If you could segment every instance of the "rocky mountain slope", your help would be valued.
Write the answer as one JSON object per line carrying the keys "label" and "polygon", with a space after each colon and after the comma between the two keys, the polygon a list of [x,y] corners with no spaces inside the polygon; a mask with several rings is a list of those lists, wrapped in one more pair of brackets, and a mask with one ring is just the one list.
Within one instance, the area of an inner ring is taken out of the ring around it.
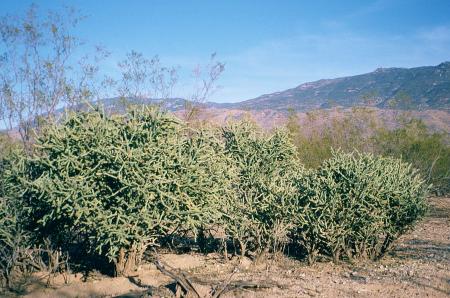
{"label": "rocky mountain slope", "polygon": [[435,66],[428,66],[412,68],[380,68],[370,73],[333,79],[326,79],[302,84],[294,88],[279,92],[263,95],[256,98],[233,104],[225,104],[221,106],[225,108],[252,109],[259,110],[263,109],[286,110],[290,108],[300,111],[305,111],[335,106],[350,107],[359,105],[368,106],[374,106],[380,108],[393,108],[417,110],[436,109],[450,111],[450,62],[445,62]]}

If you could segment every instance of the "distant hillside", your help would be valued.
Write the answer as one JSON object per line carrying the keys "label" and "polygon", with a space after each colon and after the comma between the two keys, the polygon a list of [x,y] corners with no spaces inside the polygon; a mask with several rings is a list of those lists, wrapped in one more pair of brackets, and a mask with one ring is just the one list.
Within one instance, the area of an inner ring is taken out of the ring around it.
{"label": "distant hillside", "polygon": [[[333,79],[326,79],[302,84],[297,87],[283,91],[262,95],[256,98],[235,103],[219,103],[209,102],[202,105],[206,108],[252,110],[264,110],[285,111],[293,109],[299,112],[306,112],[311,110],[331,108],[335,106],[347,107],[360,106],[370,106],[385,109],[429,110],[429,109],[450,111],[450,62],[445,62],[435,66],[428,66],[412,68],[380,68],[370,73]],[[164,99],[148,99],[140,101],[132,99],[131,102],[137,103],[160,104],[171,111],[178,111],[185,108],[186,100],[180,98]],[[121,110],[123,106],[119,98],[102,99],[104,107],[115,110]]]}
{"label": "distant hillside", "polygon": [[[434,110],[429,109],[422,111],[403,111],[389,109],[369,108],[359,110],[365,112],[376,120],[378,125],[386,127],[390,129],[398,127],[400,125],[399,121],[413,118],[420,119],[424,122],[431,131],[445,133],[450,137],[450,115],[448,111]],[[252,119],[262,127],[269,130],[286,124],[289,115],[283,111],[276,111],[271,109],[259,110],[225,109],[213,108],[201,110],[199,118],[219,125],[223,125],[229,121],[233,121],[248,118]],[[341,119],[348,117],[358,116],[358,109],[350,108],[332,108],[330,109],[322,109],[311,112],[297,112],[296,115],[298,122],[303,128],[308,130],[313,126],[319,126],[332,123],[333,119]],[[174,114],[181,116],[183,111],[179,111]]]}
{"label": "distant hillside", "polygon": [[305,111],[336,106],[350,107],[360,105],[382,108],[393,108],[419,110],[431,109],[450,110],[450,62],[445,62],[435,66],[428,66],[412,68],[380,68],[371,73],[334,79],[326,79],[302,84],[297,87],[288,90],[260,96],[256,98],[233,104],[225,104],[221,106],[238,109],[254,109],[258,110],[265,109],[284,110],[292,108],[298,111]]}

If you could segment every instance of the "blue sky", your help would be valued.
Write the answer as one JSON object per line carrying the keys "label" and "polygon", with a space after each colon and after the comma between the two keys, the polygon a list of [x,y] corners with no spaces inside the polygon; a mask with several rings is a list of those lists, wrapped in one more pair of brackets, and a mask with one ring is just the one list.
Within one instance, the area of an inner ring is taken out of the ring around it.
{"label": "blue sky", "polygon": [[[91,0],[61,1],[34,1],[43,9],[61,7],[62,3],[73,5],[88,17],[77,29],[79,36],[91,43],[104,45],[112,54],[102,65],[105,72],[114,75],[117,71],[116,64],[129,50],[136,50],[150,56],[158,54],[166,65],[176,65],[185,70],[194,68],[196,64],[207,62],[210,54],[217,51],[219,60],[226,62],[226,69],[219,83],[223,87],[210,98],[216,101],[235,101],[249,99],[260,95],[294,87],[304,82],[325,78],[331,78],[368,72],[380,67],[410,67],[435,64],[450,60],[450,1],[425,0],[331,1],[262,1],[234,1],[230,0],[214,1],[175,1]],[[31,1],[0,1],[0,13],[17,13],[26,9]],[[184,80],[177,91],[182,95],[189,86],[188,80]]]}

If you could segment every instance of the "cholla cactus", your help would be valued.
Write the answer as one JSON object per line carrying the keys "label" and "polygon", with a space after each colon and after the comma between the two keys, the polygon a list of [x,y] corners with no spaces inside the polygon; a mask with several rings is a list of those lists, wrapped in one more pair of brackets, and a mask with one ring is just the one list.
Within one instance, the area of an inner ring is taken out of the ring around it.
{"label": "cholla cactus", "polygon": [[320,169],[307,175],[298,181],[298,198],[295,219],[296,224],[295,237],[300,244],[307,250],[310,262],[313,262],[317,254],[332,256],[337,261],[343,256],[348,258],[363,257],[377,257],[384,253],[393,240],[401,234],[426,212],[425,198],[428,188],[415,170],[398,159],[379,157],[368,154],[334,152],[332,158],[324,162]]}
{"label": "cholla cactus", "polygon": [[290,223],[289,212],[291,208],[291,201],[295,193],[294,180],[300,167],[296,158],[296,152],[285,131],[278,131],[270,135],[264,135],[256,126],[249,122],[236,123],[223,127],[223,136],[225,140],[225,153],[232,158],[238,171],[238,182],[235,186],[235,197],[227,206],[225,226],[229,236],[240,244],[241,254],[250,253],[258,253],[277,248],[286,242]]}
{"label": "cholla cactus", "polygon": [[[349,154],[337,152],[316,171],[307,171],[302,167],[287,132],[279,130],[267,135],[248,121],[223,127],[219,134],[213,130],[202,127],[197,130],[190,128],[174,117],[152,108],[133,109],[128,114],[109,116],[99,111],[69,115],[63,123],[44,128],[36,140],[33,155],[13,154],[0,177],[0,240],[13,238],[5,233],[17,226],[34,245],[50,240],[53,247],[64,250],[75,244],[107,258],[115,264],[116,275],[126,274],[137,264],[147,247],[157,245],[169,236],[190,236],[204,235],[206,230],[220,227],[224,237],[239,245],[241,254],[254,255],[281,249],[288,241],[293,240],[305,248],[312,263],[318,254],[336,259],[378,257],[386,251],[393,240],[406,231],[426,210],[425,198],[428,187],[412,167],[396,159],[357,153]],[[2,196],[6,196],[13,209],[6,209]]]}
{"label": "cholla cactus", "polygon": [[82,242],[91,250],[106,256],[115,263],[116,274],[120,275],[130,270],[147,247],[158,243],[159,239],[168,235],[189,232],[195,235],[199,227],[205,227],[220,217],[217,203],[230,192],[230,178],[225,156],[213,138],[205,132],[190,131],[177,119],[155,109],[143,108],[121,116],[109,116],[101,112],[83,113],[71,116],[61,125],[48,127],[37,139],[36,152],[34,159],[25,158],[23,170],[19,175],[25,191],[21,197],[22,201],[30,209],[29,220],[42,237],[49,237],[56,243],[63,246],[77,241]]}

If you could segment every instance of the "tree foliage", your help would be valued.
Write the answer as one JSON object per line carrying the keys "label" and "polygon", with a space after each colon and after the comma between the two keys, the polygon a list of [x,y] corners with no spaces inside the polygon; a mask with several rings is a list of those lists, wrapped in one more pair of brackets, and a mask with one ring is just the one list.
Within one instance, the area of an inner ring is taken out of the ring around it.
{"label": "tree foliage", "polygon": [[92,64],[86,56],[77,61],[75,57],[75,52],[81,48],[83,42],[72,32],[82,18],[77,11],[69,8],[61,12],[57,11],[50,11],[42,17],[37,6],[33,5],[22,15],[5,15],[0,18],[0,118],[8,129],[17,128],[26,147],[32,142],[32,129],[39,127],[42,118],[51,118],[55,117],[57,109],[63,106],[74,106],[82,99],[93,100],[93,89],[91,85],[98,70],[97,65]]}

